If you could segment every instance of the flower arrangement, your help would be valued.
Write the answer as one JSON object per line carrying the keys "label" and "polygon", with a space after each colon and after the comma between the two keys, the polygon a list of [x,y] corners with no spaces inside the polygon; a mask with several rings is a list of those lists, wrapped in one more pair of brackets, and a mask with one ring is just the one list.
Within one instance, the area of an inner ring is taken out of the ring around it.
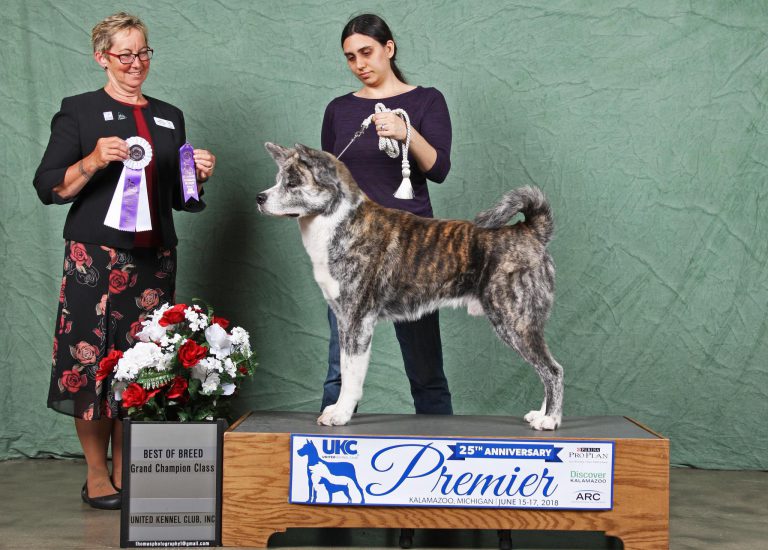
{"label": "flower arrangement", "polygon": [[113,375],[112,390],[128,416],[136,420],[199,421],[225,417],[229,402],[242,380],[253,375],[256,364],[253,360],[248,333],[240,327],[234,327],[228,332],[229,321],[213,315],[213,309],[205,310],[198,305],[179,304],[172,306],[166,302],[141,323],[143,328],[136,334],[138,341],[127,352],[112,351],[100,361],[96,377],[99,382]]}

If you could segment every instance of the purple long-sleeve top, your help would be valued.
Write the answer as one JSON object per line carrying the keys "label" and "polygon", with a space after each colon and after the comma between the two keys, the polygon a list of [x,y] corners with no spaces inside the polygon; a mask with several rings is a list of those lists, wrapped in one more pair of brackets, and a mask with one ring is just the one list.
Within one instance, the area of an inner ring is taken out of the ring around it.
{"label": "purple long-sleeve top", "polygon": [[452,134],[450,117],[445,99],[441,92],[434,88],[417,87],[411,91],[384,99],[370,99],[357,97],[351,93],[336,98],[328,104],[323,120],[321,142],[323,150],[338,155],[347,145],[365,118],[374,113],[376,103],[382,103],[390,110],[401,108],[407,112],[412,125],[438,153],[433,166],[426,173],[420,169],[413,156],[409,153],[410,177],[414,191],[414,199],[398,199],[393,196],[402,181],[402,155],[394,159],[378,149],[378,137],[373,124],[349,147],[340,160],[344,162],[359,186],[371,200],[384,206],[407,211],[425,217],[433,217],[427,180],[442,184],[450,169],[450,154]]}

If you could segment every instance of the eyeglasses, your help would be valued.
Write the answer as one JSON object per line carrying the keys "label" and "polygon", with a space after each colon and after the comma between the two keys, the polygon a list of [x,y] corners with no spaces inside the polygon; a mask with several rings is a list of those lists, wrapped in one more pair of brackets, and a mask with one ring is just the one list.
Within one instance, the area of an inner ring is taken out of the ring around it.
{"label": "eyeglasses", "polygon": [[139,60],[144,62],[148,61],[152,58],[153,54],[153,49],[147,48],[148,49],[142,50],[135,54],[133,53],[117,54],[110,52],[104,52],[107,54],[118,59],[121,64],[132,64],[138,56]]}

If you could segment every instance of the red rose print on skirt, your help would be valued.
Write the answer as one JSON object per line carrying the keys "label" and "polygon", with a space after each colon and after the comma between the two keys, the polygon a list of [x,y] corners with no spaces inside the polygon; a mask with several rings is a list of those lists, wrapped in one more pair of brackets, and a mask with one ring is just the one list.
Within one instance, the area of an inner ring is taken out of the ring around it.
{"label": "red rose print on skirt", "polygon": [[140,297],[136,298],[137,307],[146,311],[150,311],[154,309],[159,305],[160,299],[163,295],[162,290],[155,288],[149,288],[144,290]]}
{"label": "red rose print on skirt", "polygon": [[129,273],[121,270],[114,269],[110,272],[109,279],[109,291],[112,293],[119,293],[123,291],[127,288],[129,281]]}
{"label": "red rose print on skirt", "polygon": [[84,245],[73,241],[70,245],[70,257],[75,263],[77,271],[85,272],[84,266],[91,267],[93,260],[88,254]]}
{"label": "red rose print on skirt", "polygon": [[62,282],[60,291],[59,302],[62,304],[66,303],[65,302],[65,298],[66,280],[66,276],[62,278]]}
{"label": "red rose print on skirt", "polygon": [[86,386],[87,382],[87,376],[81,372],[77,366],[71,370],[64,371],[59,379],[59,387],[62,392],[67,391],[71,393],[75,393],[79,391],[80,388]]}
{"label": "red rose print on skirt", "polygon": [[70,346],[70,352],[73,358],[83,365],[88,365],[95,364],[99,351],[97,347],[84,341],[80,341],[74,346]]}

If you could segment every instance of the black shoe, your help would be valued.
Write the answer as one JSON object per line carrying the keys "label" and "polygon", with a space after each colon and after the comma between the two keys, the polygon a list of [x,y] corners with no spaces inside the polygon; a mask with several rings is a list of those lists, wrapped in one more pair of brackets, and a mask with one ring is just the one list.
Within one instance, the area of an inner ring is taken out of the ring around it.
{"label": "black shoe", "polygon": [[99,497],[92,498],[88,496],[87,487],[87,480],[81,491],[81,497],[84,502],[94,508],[106,510],[117,510],[121,508],[121,503],[122,499],[120,493],[116,493]]}

